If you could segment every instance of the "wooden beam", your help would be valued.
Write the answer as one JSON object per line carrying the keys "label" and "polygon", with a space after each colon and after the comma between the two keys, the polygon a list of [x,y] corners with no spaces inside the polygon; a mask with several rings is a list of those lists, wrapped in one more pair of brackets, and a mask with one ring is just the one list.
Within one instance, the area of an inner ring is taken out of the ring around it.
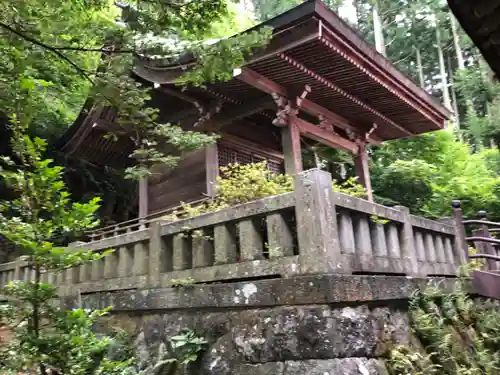
{"label": "wooden beam", "polygon": [[347,151],[357,155],[359,147],[355,143],[336,134],[332,133],[317,126],[300,118],[296,118],[296,123],[300,130],[300,133],[306,137],[333,148],[340,148]]}
{"label": "wooden beam", "polygon": [[312,78],[326,86],[334,91],[338,94],[350,100],[369,112],[371,113],[383,122],[384,122],[399,130],[404,134],[410,136],[414,135],[413,133],[401,126],[396,123],[364,102],[360,99],[350,94],[332,82],[320,75],[316,73],[309,69],[301,63],[291,57],[284,54],[285,53],[279,53],[279,58],[287,62],[296,68]]}
{"label": "wooden beam", "polygon": [[292,176],[300,172],[302,172],[303,168],[301,149],[300,130],[297,124],[297,117],[292,114],[289,118],[289,125],[281,128],[282,140],[282,145],[284,157],[285,173]]}
{"label": "wooden beam", "polygon": [[234,105],[229,109],[202,124],[199,129],[215,131],[233,122],[244,118],[260,112],[263,110],[275,108],[275,105],[272,99],[267,97],[260,100],[254,101],[240,105]]}
{"label": "wooden beam", "polygon": [[369,158],[367,153],[366,148],[364,143],[360,142],[359,145],[359,150],[358,154],[354,156],[355,167],[357,178],[358,176],[358,181],[361,185],[365,187],[367,194],[367,200],[373,202],[373,195],[371,183],[371,179],[369,169]]}
{"label": "wooden beam", "polygon": [[[243,68],[235,69],[233,73],[234,77],[270,95],[274,93],[285,97],[289,96],[287,90],[281,86],[258,73],[244,66]],[[322,116],[332,122],[333,125],[343,129],[348,129],[356,131],[361,130],[353,125],[345,118],[305,98],[302,100],[300,109],[309,114],[317,117]],[[379,144],[383,141],[379,138],[372,135],[369,139],[370,143]]]}
{"label": "wooden beam", "polygon": [[189,95],[178,90],[173,89],[166,86],[160,85],[157,89],[162,92],[170,96],[173,96],[190,103],[194,105],[198,110],[202,107],[202,103],[197,99]]}

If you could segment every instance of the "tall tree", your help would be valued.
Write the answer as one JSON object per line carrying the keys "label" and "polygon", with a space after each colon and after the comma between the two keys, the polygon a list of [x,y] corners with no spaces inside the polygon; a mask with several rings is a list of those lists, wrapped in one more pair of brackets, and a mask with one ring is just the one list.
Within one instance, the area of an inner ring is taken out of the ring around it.
{"label": "tall tree", "polygon": [[301,3],[301,0],[278,0],[274,1],[264,0],[252,0],[254,6],[257,19],[261,21],[265,21],[278,15],[288,10]]}
{"label": "tall tree", "polygon": [[444,104],[447,109],[452,110],[452,106],[449,92],[448,83],[448,76],[445,61],[441,34],[442,36],[441,26],[439,18],[439,14],[435,13],[435,23],[436,47],[438,55],[439,61],[439,71],[441,82],[441,88],[443,95],[443,100]]}
{"label": "tall tree", "polygon": [[375,40],[375,45],[378,52],[385,56],[386,56],[386,48],[383,28],[383,22],[380,16],[379,11],[379,0],[374,0],[372,6],[373,21]]}

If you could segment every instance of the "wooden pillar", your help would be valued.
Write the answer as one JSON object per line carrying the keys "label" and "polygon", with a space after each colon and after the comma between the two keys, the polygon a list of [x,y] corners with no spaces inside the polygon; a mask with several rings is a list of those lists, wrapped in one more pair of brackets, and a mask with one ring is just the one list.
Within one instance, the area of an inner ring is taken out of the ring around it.
{"label": "wooden pillar", "polygon": [[294,175],[300,172],[302,172],[303,168],[301,151],[301,147],[300,130],[296,122],[295,123],[296,116],[292,115],[289,115],[288,126],[282,127],[281,129],[282,141],[282,145],[284,157],[285,167],[285,173],[289,175]]}
{"label": "wooden pillar", "polygon": [[139,181],[139,219],[142,220],[146,218],[148,214],[148,180],[146,176]]}
{"label": "wooden pillar", "polygon": [[219,173],[218,156],[218,147],[217,143],[214,143],[207,146],[206,145],[205,152],[206,176],[206,192],[208,196],[213,198],[216,193],[216,185],[215,187],[217,177]]}
{"label": "wooden pillar", "polygon": [[369,158],[366,149],[365,143],[358,143],[359,147],[358,154],[354,156],[355,168],[356,174],[358,178],[358,182],[365,187],[367,194],[367,199],[373,203],[373,195],[371,183],[371,179],[369,169]]}

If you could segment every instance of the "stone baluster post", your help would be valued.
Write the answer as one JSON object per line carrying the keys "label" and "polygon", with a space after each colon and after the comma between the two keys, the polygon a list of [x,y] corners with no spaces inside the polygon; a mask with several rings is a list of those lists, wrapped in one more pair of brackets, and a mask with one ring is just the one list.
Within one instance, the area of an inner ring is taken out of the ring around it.
{"label": "stone baluster post", "polygon": [[165,244],[161,236],[161,221],[152,221],[149,230],[150,231],[149,254],[148,276],[149,278],[149,287],[157,287],[160,285],[160,281],[164,257],[165,257]]}
{"label": "stone baluster post", "polygon": [[403,206],[397,206],[393,208],[395,208],[402,212],[404,216],[403,227],[401,241],[401,258],[403,261],[405,271],[408,275],[413,276],[418,276],[420,272],[419,271],[417,255],[414,238],[413,227],[411,220],[410,212],[408,208]]}
{"label": "stone baluster post", "polygon": [[299,173],[295,177],[296,211],[296,216],[299,251],[300,274],[351,273],[350,265],[342,257],[337,225],[337,216],[333,199],[332,180],[329,173],[317,169],[314,169]]}

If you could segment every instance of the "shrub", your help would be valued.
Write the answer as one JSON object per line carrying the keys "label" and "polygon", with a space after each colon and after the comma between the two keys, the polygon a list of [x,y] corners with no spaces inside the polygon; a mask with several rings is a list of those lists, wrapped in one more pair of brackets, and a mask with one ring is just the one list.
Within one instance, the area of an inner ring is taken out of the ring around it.
{"label": "shrub", "polygon": [[[274,173],[267,168],[267,162],[262,162],[243,165],[235,164],[220,168],[221,173],[217,180],[216,194],[214,198],[201,204],[195,205],[181,203],[180,209],[169,215],[162,218],[173,221],[188,217],[192,217],[260,199],[271,196],[279,195],[293,191],[293,178],[288,175]],[[366,192],[363,186],[357,183],[355,178],[351,178],[341,184],[334,180],[331,187],[334,191],[362,198],[366,198]]]}
{"label": "shrub", "polygon": [[58,295],[56,288],[41,281],[42,275],[51,272],[63,272],[67,269],[102,258],[107,253],[99,254],[89,251],[71,249],[55,244],[58,238],[83,231],[98,224],[94,214],[98,208],[98,198],[86,203],[72,203],[63,183],[63,168],[52,165],[52,161],[42,158],[47,144],[41,139],[32,139],[25,135],[23,127],[12,117],[13,132],[12,145],[16,159],[1,158],[0,176],[16,194],[16,199],[6,202],[0,202],[0,233],[22,250],[23,257],[28,263],[33,280],[11,282],[1,293],[9,297],[9,303],[0,305],[0,326],[6,324],[11,334],[8,344],[0,346],[0,366],[2,370],[22,373],[88,375],[98,374],[103,375],[125,374],[130,361],[118,362],[106,360],[106,352],[112,340],[108,337],[99,337],[91,329],[96,320],[106,314],[108,310],[62,309],[57,301]]}

